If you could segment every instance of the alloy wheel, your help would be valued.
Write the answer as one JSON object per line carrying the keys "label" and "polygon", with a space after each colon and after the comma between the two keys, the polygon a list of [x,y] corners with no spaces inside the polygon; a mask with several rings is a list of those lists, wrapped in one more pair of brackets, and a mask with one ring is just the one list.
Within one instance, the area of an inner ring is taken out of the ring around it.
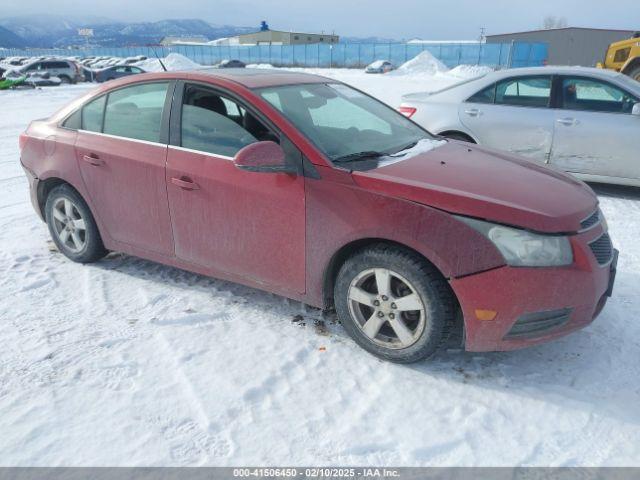
{"label": "alloy wheel", "polygon": [[360,329],[372,342],[385,348],[400,349],[409,347],[418,341],[424,331],[426,323],[426,312],[424,304],[416,289],[406,278],[394,271],[384,268],[372,268],[363,271],[353,279],[350,285],[348,295],[348,304],[350,313],[356,324]]}
{"label": "alloy wheel", "polygon": [[78,208],[72,201],[67,198],[61,197],[54,204],[52,209],[54,230],[61,244],[71,252],[76,253],[81,251],[85,248],[87,239],[86,236],[86,223]]}

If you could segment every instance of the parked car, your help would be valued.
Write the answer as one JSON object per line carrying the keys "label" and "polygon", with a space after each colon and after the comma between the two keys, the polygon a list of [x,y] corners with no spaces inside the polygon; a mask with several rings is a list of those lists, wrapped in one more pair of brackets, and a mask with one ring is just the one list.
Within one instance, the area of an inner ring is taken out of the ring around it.
{"label": "parked car", "polygon": [[48,119],[34,121],[20,137],[21,161],[27,174],[34,209],[46,222],[58,250],[75,262],[93,262],[114,250],[274,292],[324,309],[334,306],[344,328],[360,346],[379,357],[396,362],[413,362],[431,355],[452,331],[464,328],[464,346],[471,351],[510,350],[551,340],[587,325],[600,313],[612,289],[617,258],[594,192],[583,183],[547,167],[478,146],[435,137],[378,100],[337,81],[313,75],[280,71],[207,69],[198,71],[153,73],[113,81],[72,102]]}
{"label": "parked car", "polygon": [[386,73],[395,69],[395,68],[391,62],[384,60],[377,60],[372,63],[365,68],[365,73],[374,73],[381,74]]}
{"label": "parked car", "polygon": [[245,68],[246,66],[247,65],[243,62],[239,60],[231,59],[225,59],[220,62],[220,63],[215,66],[218,68]]}
{"label": "parked car", "polygon": [[622,74],[607,70],[575,67],[538,67],[499,71],[434,93],[417,93],[403,96],[399,110],[416,122],[434,133],[515,153],[571,173],[582,180],[640,186],[640,162],[636,161],[640,148],[640,83]]}
{"label": "parked car", "polygon": [[116,66],[113,66],[98,70],[94,71],[94,80],[98,82],[102,82],[111,80],[132,75],[140,74],[145,72],[144,70],[138,67],[129,65],[120,65]]}
{"label": "parked car", "polygon": [[39,60],[28,63],[17,69],[20,72],[30,74],[35,72],[42,73],[47,72],[50,76],[59,78],[62,83],[75,83],[84,79],[79,67],[75,62],[63,59],[50,59],[48,60]]}

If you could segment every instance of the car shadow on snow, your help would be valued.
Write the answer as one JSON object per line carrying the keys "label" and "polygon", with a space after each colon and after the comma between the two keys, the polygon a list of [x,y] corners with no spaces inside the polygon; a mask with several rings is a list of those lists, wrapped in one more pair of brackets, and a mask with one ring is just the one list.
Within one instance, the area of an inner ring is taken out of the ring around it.
{"label": "car shadow on snow", "polygon": [[632,200],[640,200],[640,187],[636,187],[619,185],[596,183],[587,183],[599,197],[608,197]]}
{"label": "car shadow on snow", "polygon": [[426,375],[440,377],[485,389],[553,402],[564,408],[570,407],[588,413],[612,417],[622,422],[640,425],[640,411],[637,407],[640,403],[640,365],[637,360],[640,356],[640,324],[637,320],[640,307],[634,287],[640,284],[640,274],[619,272],[614,294],[599,317],[588,327],[548,343],[516,351],[478,353],[448,350],[440,352],[429,361],[410,366],[414,370]]}
{"label": "car shadow on snow", "polygon": [[[390,365],[392,369],[404,369],[449,382],[458,382],[473,388],[484,389],[557,403],[566,409],[568,405],[586,412],[615,417],[621,421],[640,425],[640,412],[635,406],[640,404],[640,365],[637,361],[640,356],[640,325],[633,314],[639,310],[633,286],[640,284],[640,275],[624,271],[619,273],[616,291],[601,315],[589,327],[552,342],[518,351],[478,353],[466,352],[453,343],[428,360],[410,365]],[[110,254],[107,258],[94,265],[99,268],[114,271],[180,290],[183,295],[194,290],[234,297],[240,303],[283,316],[283,328],[293,324],[303,327],[313,335],[328,336],[346,349],[337,355],[350,355],[356,350],[362,362],[382,362],[355,346],[337,320],[335,313],[322,311],[279,296],[231,282],[220,280],[123,254]]]}

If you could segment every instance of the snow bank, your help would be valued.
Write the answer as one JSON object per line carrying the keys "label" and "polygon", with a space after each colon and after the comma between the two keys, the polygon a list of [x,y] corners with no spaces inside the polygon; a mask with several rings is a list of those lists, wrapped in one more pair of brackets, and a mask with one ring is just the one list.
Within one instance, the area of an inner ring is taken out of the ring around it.
{"label": "snow bank", "polygon": [[[163,62],[168,71],[187,70],[197,69],[202,67],[201,65],[178,53],[171,53],[161,60]],[[163,71],[160,61],[156,58],[150,58],[135,64],[144,70],[150,72],[154,72]]]}
{"label": "snow bank", "polygon": [[424,74],[431,75],[446,72],[449,70],[446,66],[432,55],[429,51],[425,50],[417,56],[403,64],[395,71],[390,73],[390,75]]}

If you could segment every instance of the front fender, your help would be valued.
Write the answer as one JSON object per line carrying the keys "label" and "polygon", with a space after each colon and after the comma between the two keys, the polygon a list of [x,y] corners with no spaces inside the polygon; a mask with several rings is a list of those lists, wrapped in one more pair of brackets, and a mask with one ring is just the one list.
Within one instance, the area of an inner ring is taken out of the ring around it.
{"label": "front fender", "polygon": [[480,234],[446,212],[414,202],[369,191],[352,184],[309,179],[306,183],[306,221],[307,293],[311,304],[322,305],[325,275],[337,253],[352,243],[369,240],[384,240],[403,245],[419,253],[429,261],[447,278],[456,278],[504,265],[504,260],[493,244]]}

